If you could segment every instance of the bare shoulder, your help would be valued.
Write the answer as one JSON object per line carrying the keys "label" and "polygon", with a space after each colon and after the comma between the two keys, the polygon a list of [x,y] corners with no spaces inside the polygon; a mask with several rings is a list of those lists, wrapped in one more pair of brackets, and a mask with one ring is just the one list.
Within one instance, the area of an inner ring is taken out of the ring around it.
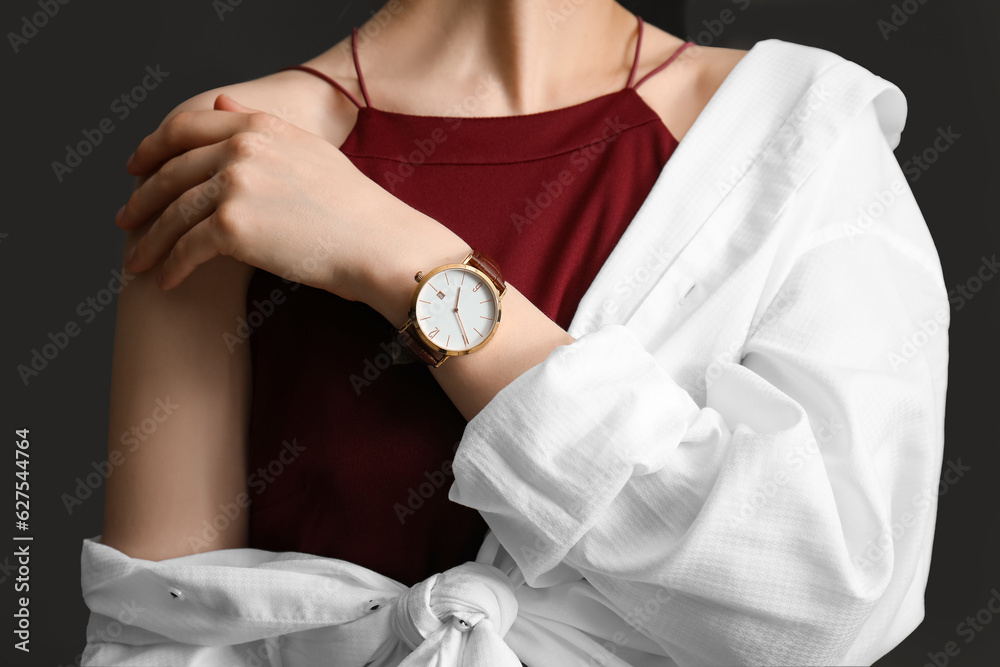
{"label": "bare shoulder", "polygon": [[[667,127],[678,141],[682,139],[705,107],[731,72],[748,52],[744,50],[696,45],[686,49],[667,67],[644,82],[637,92],[661,118]],[[648,24],[637,74],[637,81],[664,62],[684,44],[685,40]]]}
{"label": "bare shoulder", "polygon": [[[320,136],[337,146],[341,145],[355,122],[357,107],[340,92],[327,82],[312,74],[296,70],[271,73],[255,79],[230,84],[207,90],[180,103],[165,117],[164,121],[182,111],[211,110],[218,94],[224,93],[244,105],[279,116],[295,125]],[[360,89],[353,69],[349,40],[344,40],[311,60],[301,63],[289,63],[309,66],[335,79],[360,99]]]}

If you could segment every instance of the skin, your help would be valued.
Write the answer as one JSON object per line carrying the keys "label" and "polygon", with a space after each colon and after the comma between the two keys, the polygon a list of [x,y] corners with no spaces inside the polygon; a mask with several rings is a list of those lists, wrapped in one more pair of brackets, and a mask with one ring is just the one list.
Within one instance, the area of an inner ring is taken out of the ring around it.
{"label": "skin", "polygon": [[[106,481],[103,542],[133,557],[159,561],[202,551],[247,546],[248,513],[239,503],[247,489],[245,453],[249,419],[251,374],[248,344],[227,350],[222,337],[245,315],[244,298],[254,266],[368,304],[397,326],[404,323],[415,272],[462,260],[472,248],[443,225],[400,202],[359,173],[338,149],[356,120],[356,107],[328,84],[304,72],[288,71],[204,92],[179,105],[138,148],[127,169],[137,177],[136,189],[116,221],[127,233],[122,266],[138,274],[120,295],[113,360],[108,456],[125,460]],[[404,0],[376,36],[359,39],[360,58],[372,104],[379,109],[424,115],[515,115],[569,106],[622,88],[627,80],[635,48],[635,17],[611,0],[588,0],[553,28],[545,11],[559,11],[556,0]],[[508,283],[502,324],[487,347],[428,370],[466,418],[471,419],[507,384],[573,338]],[[637,90],[677,139],[681,140],[745,51],[695,46]],[[349,37],[305,64],[329,74],[362,99],[353,67]],[[685,41],[646,23],[637,80],[667,59]],[[152,415],[157,397],[181,406],[137,445],[120,436]],[[471,114],[454,107],[487,78],[497,84]],[[327,256],[312,272],[303,260],[323,247]]]}

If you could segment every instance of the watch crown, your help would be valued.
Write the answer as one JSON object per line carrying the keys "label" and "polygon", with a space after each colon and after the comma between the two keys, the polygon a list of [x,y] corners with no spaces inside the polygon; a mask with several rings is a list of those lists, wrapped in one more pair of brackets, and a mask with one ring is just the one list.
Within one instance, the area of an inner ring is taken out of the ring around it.
{"label": "watch crown", "polygon": [[424,275],[424,271],[419,271],[415,274],[414,278],[415,282],[420,282]]}

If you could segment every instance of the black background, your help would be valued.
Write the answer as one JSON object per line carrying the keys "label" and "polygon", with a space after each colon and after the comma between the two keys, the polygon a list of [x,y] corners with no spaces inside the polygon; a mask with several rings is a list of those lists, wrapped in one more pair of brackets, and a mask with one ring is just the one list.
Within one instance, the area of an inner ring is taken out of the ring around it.
{"label": "black background", "polygon": [[[234,6],[220,18],[213,0],[71,2],[66,4],[15,53],[8,37],[3,48],[3,134],[7,147],[0,243],[3,309],[3,428],[10,439],[18,427],[31,429],[31,654],[14,651],[14,529],[12,523],[0,538],[2,609],[0,661],[12,665],[71,665],[80,659],[88,612],[79,590],[80,541],[101,531],[103,487],[69,513],[61,500],[106,457],[114,302],[86,322],[76,306],[105,288],[120,263],[124,234],[113,225],[113,215],[133,189],[123,163],[138,142],[179,102],[206,89],[256,77],[313,57],[365,21],[381,2],[297,0],[278,2],[220,0]],[[899,85],[909,101],[908,120],[896,155],[901,165],[931,146],[941,127],[961,137],[910,184],[939,249],[949,289],[966,283],[998,249],[997,215],[991,205],[998,183],[995,90],[999,82],[997,33],[1000,11],[990,0],[864,0],[691,0],[687,2],[622,2],[655,25],[702,44],[747,49],[761,39],[774,38],[828,49]],[[971,469],[941,496],[924,623],[878,666],[921,666],[953,640],[961,651],[947,664],[970,666],[1000,664],[1000,618],[991,620],[968,644],[955,626],[984,609],[1000,579],[998,570],[997,389],[1000,280],[992,280],[952,314],[945,461],[959,461]],[[24,385],[15,369],[73,320],[81,330],[39,376]],[[50,165],[108,116],[116,128],[71,172],[58,181]],[[170,74],[125,120],[111,111],[111,101],[141,81],[149,64]],[[21,31],[23,17],[39,12],[38,0],[9,0],[0,11],[3,33]],[[0,485],[13,506],[14,446],[8,440]],[[878,21],[891,19],[894,7],[916,9],[898,29],[884,35]],[[706,29],[728,7],[737,18],[716,36]]]}

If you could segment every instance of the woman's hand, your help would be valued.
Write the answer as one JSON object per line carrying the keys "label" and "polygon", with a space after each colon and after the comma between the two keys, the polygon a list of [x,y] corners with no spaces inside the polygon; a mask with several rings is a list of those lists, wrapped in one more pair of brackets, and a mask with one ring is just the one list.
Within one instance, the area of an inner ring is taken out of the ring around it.
{"label": "woman's hand", "polygon": [[116,218],[122,229],[133,229],[155,218],[126,261],[126,268],[136,272],[147,270],[166,257],[157,280],[164,290],[177,286],[198,266],[221,253],[293,281],[324,289],[350,300],[371,301],[374,297],[376,276],[421,243],[455,243],[458,237],[435,221],[411,209],[361,173],[333,144],[276,116],[243,106],[221,94],[213,110],[176,114],[143,140],[126,167],[132,175],[149,177],[136,189]]}

